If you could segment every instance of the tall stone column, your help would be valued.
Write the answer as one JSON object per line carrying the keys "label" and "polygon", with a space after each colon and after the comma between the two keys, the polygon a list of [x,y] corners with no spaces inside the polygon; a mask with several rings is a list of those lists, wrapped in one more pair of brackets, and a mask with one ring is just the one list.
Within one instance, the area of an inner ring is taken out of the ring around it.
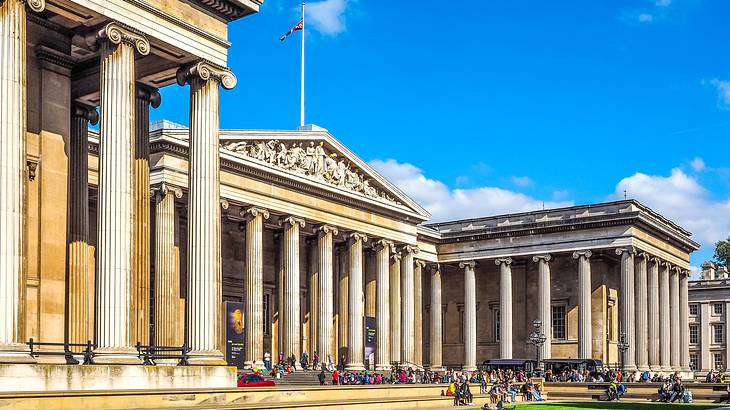
{"label": "tall stone column", "polygon": [[283,243],[283,311],[281,331],[282,349],[286,358],[294,354],[298,359],[301,355],[300,330],[300,260],[299,255],[300,245],[300,228],[305,226],[304,219],[291,216],[279,221],[284,228]]}
{"label": "tall stone column", "polygon": [[334,358],[335,362],[339,365],[343,355],[350,356],[347,354],[349,348],[348,341],[348,324],[349,318],[348,314],[349,306],[349,284],[348,255],[346,246],[339,245],[337,251],[339,281],[338,286],[338,329],[339,357]]}
{"label": "tall stone column", "polygon": [[619,305],[619,314],[620,332],[625,333],[625,339],[629,346],[625,353],[623,358],[624,366],[627,372],[633,372],[637,370],[635,358],[636,335],[635,322],[635,257],[636,253],[634,247],[631,246],[623,248],[619,248],[615,251],[617,255],[621,256],[621,266]]}
{"label": "tall stone column", "polygon": [[503,359],[511,359],[512,357],[512,301],[512,274],[511,269],[512,259],[508,257],[506,258],[500,258],[495,260],[495,264],[500,267],[500,357]]}
{"label": "tall stone column", "polygon": [[680,371],[680,331],[679,327],[680,323],[679,298],[679,268],[677,267],[670,270],[670,280],[669,284],[670,294],[670,365],[672,371]]}
{"label": "tall stone column", "polygon": [[134,181],[133,185],[134,199],[134,259],[132,275],[132,307],[131,312],[133,323],[131,331],[131,344],[139,342],[144,345],[149,345],[150,325],[149,320],[150,314],[150,201],[149,126],[149,107],[158,108],[161,102],[160,94],[156,89],[142,84],[137,84],[135,98],[135,138],[134,161]]}
{"label": "tall stone column", "polygon": [[395,251],[391,256],[390,271],[390,331],[390,357],[393,362],[401,362],[401,272],[401,254]]}
{"label": "tall stone column", "polygon": [[240,213],[246,218],[246,263],[244,281],[244,307],[245,311],[244,320],[245,337],[244,344],[245,351],[244,368],[263,368],[263,328],[264,322],[263,313],[263,278],[264,260],[263,237],[263,222],[270,217],[268,210],[256,207],[252,207]]}
{"label": "tall stone column", "polygon": [[540,355],[541,360],[551,359],[551,349],[552,327],[551,321],[552,317],[551,300],[551,279],[550,262],[553,257],[549,254],[543,255],[537,255],[533,257],[533,261],[538,263],[538,296],[537,300],[538,308],[538,317],[542,323],[542,331],[546,338],[544,343],[541,348]]}
{"label": "tall stone column", "polygon": [[382,239],[375,243],[374,248],[376,252],[376,325],[376,350],[375,367],[376,371],[387,371],[391,369],[390,360],[390,271],[390,253],[393,247],[393,242]]}
{"label": "tall stone column", "polygon": [[634,296],[635,310],[635,321],[636,337],[635,344],[636,364],[639,371],[644,371],[649,370],[648,361],[648,321],[647,298],[647,263],[648,255],[644,252],[640,252],[635,259],[635,292]]}
{"label": "tall stone column", "polygon": [[337,228],[329,225],[322,225],[317,228],[318,262],[319,262],[318,289],[319,298],[318,300],[317,339],[317,351],[323,364],[327,362],[329,356],[336,357],[333,353],[331,349],[333,337],[332,329],[333,313],[333,236],[338,234]]}
{"label": "tall stone column", "polygon": [[426,263],[420,260],[416,260],[414,267],[414,331],[415,335],[414,342],[414,364],[420,368],[423,368],[423,304],[422,273]]}
{"label": "tall stone column", "polygon": [[578,260],[578,358],[592,358],[592,340],[591,317],[591,296],[592,296],[590,260],[592,253],[589,249],[582,251],[577,251],[573,253],[573,258]]}
{"label": "tall stone column", "polygon": [[191,364],[226,364],[220,348],[222,287],[221,268],[221,235],[219,161],[219,85],[229,90],[236,85],[236,78],[229,70],[206,62],[199,62],[180,68],[177,73],[178,84],[190,83],[190,152],[188,178],[188,192],[189,202],[188,223],[187,322],[186,342],[191,350]]}
{"label": "tall stone column", "polygon": [[180,284],[177,266],[177,254],[175,248],[175,232],[176,228],[175,211],[175,198],[182,198],[182,190],[164,183],[156,190],[155,227],[155,331],[155,344],[161,346],[174,346],[178,344],[177,331],[179,313],[177,309],[180,296]]}
{"label": "tall stone column", "polygon": [[460,268],[464,269],[464,360],[463,371],[472,371],[476,370],[476,347],[477,343],[476,332],[476,288],[475,273],[476,261],[459,262]]}
{"label": "tall stone column", "polygon": [[351,233],[348,238],[349,268],[350,273],[349,288],[349,307],[348,336],[349,354],[346,369],[350,371],[361,371],[364,369],[363,301],[363,268],[362,264],[363,252],[362,245],[368,240],[366,235],[358,233]]}
{"label": "tall stone column", "polygon": [[[679,283],[679,316],[680,338],[680,368],[682,372],[691,372],[689,356],[689,315],[688,292],[689,271],[682,271]],[[726,320],[728,317],[726,311]]]}
{"label": "tall stone column", "polygon": [[[0,309],[3,313],[0,322],[0,362],[34,362],[33,358],[26,354],[17,352],[25,349],[25,336],[22,304],[24,284],[24,225],[27,112],[26,97],[26,2],[17,0],[6,0],[0,3],[0,68],[0,96],[3,105],[0,109],[0,182],[2,189],[0,196]],[[45,9],[45,0],[32,0],[27,3],[31,11],[40,12]]]}
{"label": "tall stone column", "polygon": [[659,330],[659,310],[661,307],[659,303],[659,259],[655,257],[649,259],[649,266],[647,284],[647,290],[648,294],[647,298],[648,312],[648,345],[649,369],[655,372],[661,370],[659,340],[660,335]]}
{"label": "tall stone column", "polygon": [[660,336],[659,340],[660,348],[660,359],[661,369],[664,373],[671,371],[670,360],[670,302],[669,273],[671,268],[668,262],[662,262],[659,274],[659,317],[660,315],[659,324]]}
{"label": "tall stone column", "polygon": [[67,331],[67,343],[85,343],[93,338],[93,299],[94,289],[93,285],[94,277],[89,261],[89,255],[88,166],[88,126],[90,122],[96,126],[99,117],[95,108],[83,104],[75,103],[72,111],[70,144],[69,151],[69,197],[68,254],[67,292],[68,296]]}
{"label": "tall stone column", "polygon": [[89,44],[101,43],[100,96],[99,175],[97,273],[97,311],[95,317],[96,327],[97,363],[139,363],[136,352],[132,346],[130,331],[135,326],[131,314],[131,291],[134,256],[134,167],[133,163],[135,135],[135,50],[144,56],[149,53],[150,44],[144,36],[112,22],[87,38]]}
{"label": "tall stone column", "polygon": [[443,365],[442,352],[443,331],[442,324],[442,291],[441,268],[439,264],[436,264],[431,267],[431,288],[430,311],[430,338],[429,342],[430,350],[430,370],[439,372],[444,371]]}
{"label": "tall stone column", "polygon": [[414,279],[413,275],[414,263],[414,255],[417,251],[417,248],[410,246],[404,246],[402,249],[401,274],[401,313],[402,317],[401,350],[401,361],[411,368],[415,363],[414,346],[415,342],[414,315]]}

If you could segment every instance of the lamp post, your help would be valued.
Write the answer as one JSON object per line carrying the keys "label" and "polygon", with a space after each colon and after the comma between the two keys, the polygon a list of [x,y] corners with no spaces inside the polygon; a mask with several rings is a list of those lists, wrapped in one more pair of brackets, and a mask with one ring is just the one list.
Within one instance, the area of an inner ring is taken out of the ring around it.
{"label": "lamp post", "polygon": [[540,354],[541,348],[546,341],[546,335],[541,331],[542,325],[542,320],[537,319],[532,322],[534,330],[529,336],[529,342],[535,346],[536,350],[537,373],[542,374],[542,366]]}
{"label": "lamp post", "polygon": [[626,339],[626,333],[623,331],[621,331],[619,336],[619,340],[617,346],[620,352],[620,367],[622,374],[624,371],[624,357],[625,353],[628,349],[630,347],[629,344]]}

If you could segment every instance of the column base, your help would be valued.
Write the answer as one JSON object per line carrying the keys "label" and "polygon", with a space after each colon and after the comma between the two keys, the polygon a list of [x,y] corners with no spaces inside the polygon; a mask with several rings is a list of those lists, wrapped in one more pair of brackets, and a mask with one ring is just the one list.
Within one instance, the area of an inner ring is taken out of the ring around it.
{"label": "column base", "polygon": [[265,368],[265,365],[263,361],[261,360],[257,360],[253,363],[253,367],[258,369],[262,369]]}
{"label": "column base", "polygon": [[668,373],[672,372],[672,370],[670,366],[666,366],[662,365],[659,371],[663,373]]}
{"label": "column base", "polygon": [[26,344],[14,344],[12,345],[0,345],[0,363],[5,364],[25,364],[36,363],[36,359],[31,354]]}
{"label": "column base", "polygon": [[651,368],[647,365],[638,365],[636,369],[636,370],[640,372],[649,371],[650,369]]}
{"label": "column base", "polygon": [[130,347],[126,348],[102,348],[94,350],[93,360],[95,364],[124,365],[140,365],[144,362],[139,357],[136,350]]}
{"label": "column base", "polygon": [[477,367],[475,366],[463,366],[462,369],[462,371],[476,371],[477,369]]}
{"label": "column base", "polygon": [[430,371],[435,372],[442,373],[440,372],[445,372],[446,370],[443,366],[439,365],[440,366],[430,366],[429,369]]}
{"label": "column base", "polygon": [[207,351],[199,351],[191,351],[189,354],[188,361],[189,365],[200,365],[204,366],[209,365],[216,366],[223,365],[227,365],[227,362],[225,361],[223,353],[217,350]]}
{"label": "column base", "polygon": [[376,364],[375,367],[375,371],[378,372],[386,372],[391,371],[392,367],[390,364]]}
{"label": "column base", "polygon": [[638,371],[638,367],[634,365],[624,365],[624,371],[627,372],[632,373]]}
{"label": "column base", "polygon": [[348,371],[363,371],[366,369],[365,368],[363,363],[348,363],[347,365],[346,363],[345,370]]}
{"label": "column base", "polygon": [[649,366],[649,370],[652,372],[660,372],[661,370],[661,366],[657,364],[650,364]]}

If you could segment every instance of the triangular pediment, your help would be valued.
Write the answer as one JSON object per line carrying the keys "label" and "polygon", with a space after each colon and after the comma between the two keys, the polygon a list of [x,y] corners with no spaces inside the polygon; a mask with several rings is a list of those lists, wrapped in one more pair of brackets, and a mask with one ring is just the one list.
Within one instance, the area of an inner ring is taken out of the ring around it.
{"label": "triangular pediment", "polygon": [[431,217],[429,213],[342,144],[324,129],[308,131],[221,130],[220,137],[221,152],[251,163],[251,165],[322,187],[324,189],[333,190],[390,208],[395,208],[425,220]]}

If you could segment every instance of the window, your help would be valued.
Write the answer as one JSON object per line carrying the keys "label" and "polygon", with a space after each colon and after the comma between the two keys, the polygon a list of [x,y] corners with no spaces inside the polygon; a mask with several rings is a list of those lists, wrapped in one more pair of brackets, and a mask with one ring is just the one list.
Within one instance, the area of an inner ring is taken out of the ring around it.
{"label": "window", "polygon": [[698,325],[690,325],[689,328],[689,343],[692,344],[699,344],[699,330]]}
{"label": "window", "polygon": [[494,309],[493,314],[494,332],[495,338],[495,342],[499,342],[501,333],[500,331],[501,323],[501,317],[500,310],[498,309]]}
{"label": "window", "polygon": [[264,335],[269,337],[270,333],[270,302],[271,294],[264,294],[263,305],[263,325]]}
{"label": "window", "polygon": [[699,362],[698,355],[696,354],[690,354],[690,367],[692,371],[697,371],[699,366],[698,367]]}
{"label": "window", "polygon": [[556,340],[566,340],[566,305],[560,305],[558,306],[552,306],[552,338]]}
{"label": "window", "polygon": [[721,324],[717,324],[713,325],[713,343],[716,344],[722,344],[724,340],[724,326]]}
{"label": "window", "polygon": [[725,368],[724,362],[724,358],[722,353],[714,353],[713,356],[714,368],[715,370],[724,371],[724,366]]}
{"label": "window", "polygon": [[698,316],[698,305],[696,304],[690,304],[689,307],[689,315],[692,316]]}
{"label": "window", "polygon": [[714,303],[713,306],[713,311],[714,315],[722,315],[723,313],[723,303]]}

